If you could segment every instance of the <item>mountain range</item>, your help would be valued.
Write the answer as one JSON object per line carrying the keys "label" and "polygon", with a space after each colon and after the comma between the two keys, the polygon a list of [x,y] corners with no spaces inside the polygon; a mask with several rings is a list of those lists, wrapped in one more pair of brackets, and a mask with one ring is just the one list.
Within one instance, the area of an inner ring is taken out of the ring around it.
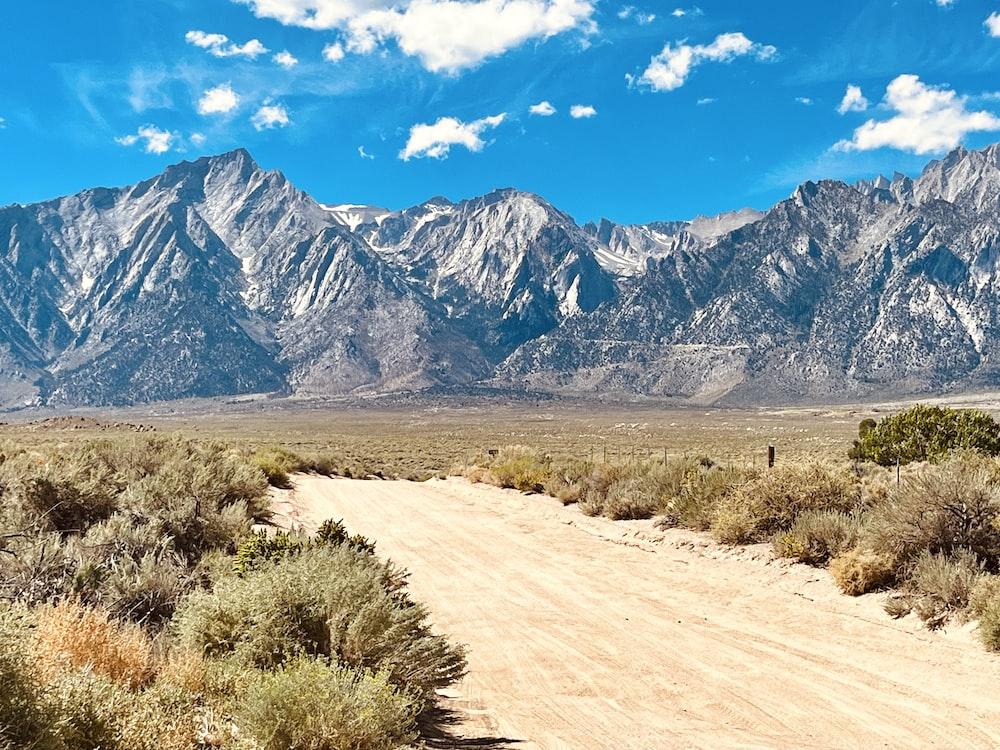
{"label": "mountain range", "polygon": [[625,225],[606,220],[584,226],[537,195],[508,188],[456,203],[440,196],[399,212],[363,205],[324,205],[296,188],[280,172],[263,170],[244,149],[171,166],[156,177],[125,188],[97,188],[43,203],[0,207],[0,407],[110,405],[255,393],[318,397],[456,388],[476,384],[507,390],[615,397],[677,398],[698,403],[832,402],[994,388],[1000,379],[1000,144],[978,151],[959,149],[928,165],[916,180],[897,174],[851,184],[830,180],[807,182],[765,213],[750,209],[691,220]]}

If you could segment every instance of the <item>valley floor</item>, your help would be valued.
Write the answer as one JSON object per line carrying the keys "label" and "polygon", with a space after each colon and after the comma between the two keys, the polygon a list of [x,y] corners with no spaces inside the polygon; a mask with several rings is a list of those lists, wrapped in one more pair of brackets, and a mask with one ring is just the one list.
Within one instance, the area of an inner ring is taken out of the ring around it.
{"label": "valley floor", "polygon": [[974,641],[970,625],[932,634],[914,620],[893,621],[882,610],[879,595],[853,599],[839,594],[825,571],[773,560],[767,547],[724,549],[701,535],[678,530],[657,532],[649,522],[618,523],[586,516],[551,499],[449,479],[424,483],[344,480],[300,475],[293,490],[276,493],[278,521],[312,530],[326,518],[343,518],[349,530],[375,539],[380,553],[411,571],[411,593],[429,606],[438,628],[469,647],[469,675],[444,702],[461,716],[469,747],[554,748],[709,748],[997,747],[1000,743],[1000,661]]}

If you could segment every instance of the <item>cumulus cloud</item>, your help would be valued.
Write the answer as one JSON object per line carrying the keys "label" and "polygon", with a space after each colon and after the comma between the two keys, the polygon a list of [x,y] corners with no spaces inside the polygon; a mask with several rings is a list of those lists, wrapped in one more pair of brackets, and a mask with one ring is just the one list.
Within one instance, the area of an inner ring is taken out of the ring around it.
{"label": "cumulus cloud", "polygon": [[291,121],[287,110],[283,105],[267,101],[251,116],[251,122],[256,130],[259,131],[285,127],[289,125]]}
{"label": "cumulus cloud", "polygon": [[228,57],[242,57],[253,59],[268,52],[267,48],[257,39],[252,39],[242,45],[231,42],[225,34],[212,33],[196,30],[191,30],[185,36],[186,41],[190,44],[206,50],[215,57],[223,58]]}
{"label": "cumulus cloud", "polygon": [[190,135],[190,140],[193,145],[197,147],[203,146],[207,139],[205,135],[197,132]]}
{"label": "cumulus cloud", "polygon": [[376,157],[372,154],[368,153],[363,145],[359,145],[357,150],[360,158],[366,160],[374,160]]}
{"label": "cumulus cloud", "polygon": [[529,114],[536,115],[547,117],[557,113],[555,108],[548,100],[544,100],[529,107]]}
{"label": "cumulus cloud", "polygon": [[177,141],[177,135],[159,128],[154,125],[146,125],[139,128],[136,133],[116,138],[116,143],[123,146],[130,147],[141,143],[146,153],[159,155],[170,151]]}
{"label": "cumulus cloud", "polygon": [[327,45],[323,49],[323,55],[324,59],[330,62],[337,62],[341,60],[345,57],[345,52],[343,46],[339,43],[332,43]]}
{"label": "cumulus cloud", "polygon": [[859,112],[867,110],[869,106],[869,101],[863,94],[860,87],[850,83],[847,87],[841,102],[838,106],[837,111],[842,115],[851,112]]}
{"label": "cumulus cloud", "polygon": [[575,119],[580,119],[591,118],[597,115],[597,111],[593,106],[576,104],[570,107],[570,116]]}
{"label": "cumulus cloud", "polygon": [[882,121],[871,119],[855,130],[852,139],[840,141],[834,148],[843,151],[865,151],[888,147],[919,154],[940,152],[957,147],[968,133],[1000,130],[1000,118],[987,111],[972,111],[967,108],[968,98],[944,87],[937,87],[923,83],[917,75],[908,74],[899,76],[888,85],[883,106],[896,113],[890,118]]}
{"label": "cumulus cloud", "polygon": [[200,114],[205,115],[229,113],[239,105],[240,98],[229,83],[206,90],[198,102],[197,109]]}
{"label": "cumulus cloud", "polygon": [[274,55],[273,61],[279,65],[289,70],[299,64],[299,60],[288,51],[284,50]]}
{"label": "cumulus cloud", "polygon": [[651,58],[649,65],[638,80],[639,84],[648,86],[655,91],[671,91],[683,86],[693,69],[704,62],[714,62],[727,63],[739,57],[750,56],[760,61],[773,59],[777,52],[774,46],[760,44],[752,41],[739,31],[719,35],[712,43],[705,45],[690,45],[683,43],[674,46],[667,44],[659,54]]}
{"label": "cumulus cloud", "polygon": [[250,6],[257,16],[276,19],[282,23],[320,30],[339,30],[344,34],[347,51],[362,54],[372,53],[390,39],[406,54],[417,57],[426,69],[437,72],[453,73],[499,55],[532,39],[543,40],[574,29],[588,34],[597,29],[592,19],[594,11],[593,0],[404,0],[400,2],[385,0],[238,0]]}
{"label": "cumulus cloud", "polygon": [[485,131],[496,127],[504,121],[506,114],[501,113],[496,115],[483,118],[467,123],[452,117],[442,117],[432,124],[419,124],[412,127],[405,147],[398,156],[404,161],[414,158],[428,157],[435,158],[446,158],[452,146],[462,146],[473,152],[480,152],[485,144],[481,137]]}
{"label": "cumulus cloud", "polygon": [[984,22],[990,36],[995,37],[1000,37],[1000,13],[994,11]]}

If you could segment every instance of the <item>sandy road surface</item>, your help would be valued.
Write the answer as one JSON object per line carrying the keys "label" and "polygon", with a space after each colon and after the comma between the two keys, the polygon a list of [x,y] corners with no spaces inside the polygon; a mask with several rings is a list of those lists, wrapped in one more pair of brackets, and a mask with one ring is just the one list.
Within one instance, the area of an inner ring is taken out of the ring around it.
{"label": "sandy road surface", "polygon": [[698,535],[680,531],[656,532],[649,523],[618,524],[586,517],[549,499],[451,480],[423,484],[300,477],[296,490],[279,498],[275,508],[289,520],[311,528],[327,517],[343,518],[349,529],[377,540],[379,551],[411,570],[411,591],[431,608],[437,627],[469,646],[469,674],[448,702],[464,715],[469,732],[512,740],[494,744],[469,742],[470,747],[567,748],[943,748],[1000,747],[1000,658],[989,656],[973,640],[969,627],[945,634],[922,631],[914,621],[893,621],[882,613],[878,597],[847,598],[838,594],[824,572],[771,560],[764,549],[725,551]]}

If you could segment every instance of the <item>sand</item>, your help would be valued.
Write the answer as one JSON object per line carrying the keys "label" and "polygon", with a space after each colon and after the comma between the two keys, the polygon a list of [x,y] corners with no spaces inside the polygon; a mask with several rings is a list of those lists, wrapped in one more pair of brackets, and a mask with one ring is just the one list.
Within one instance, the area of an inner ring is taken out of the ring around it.
{"label": "sand", "polygon": [[970,625],[929,633],[913,617],[896,622],[883,613],[879,594],[855,599],[839,594],[825,571],[777,560],[762,546],[733,550],[715,544],[707,536],[679,530],[656,531],[650,522],[617,523],[588,517],[551,499],[450,479],[421,483],[348,480],[297,476],[295,490],[275,494],[279,521],[311,529],[327,518],[343,518],[349,530],[375,539],[380,553],[410,570],[412,594],[429,606],[436,628],[469,647],[469,674],[441,699],[461,720],[456,730],[468,739],[448,747],[577,748],[991,748],[1000,746],[1000,659],[982,650]]}

